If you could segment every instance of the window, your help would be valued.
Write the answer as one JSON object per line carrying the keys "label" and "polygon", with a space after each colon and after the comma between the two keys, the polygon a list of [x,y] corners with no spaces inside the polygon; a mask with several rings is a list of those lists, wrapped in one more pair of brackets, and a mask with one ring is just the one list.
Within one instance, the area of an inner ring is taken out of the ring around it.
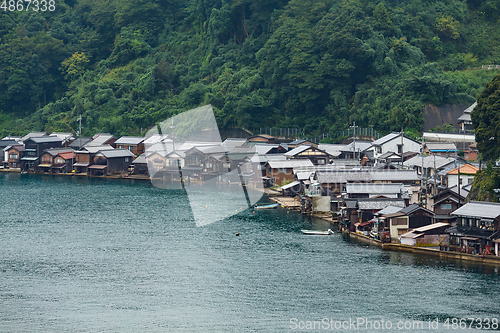
{"label": "window", "polygon": [[125,159],[125,162],[129,162],[129,158],[127,156]]}
{"label": "window", "polygon": [[451,204],[441,204],[441,209],[444,210],[450,210],[452,209]]}
{"label": "window", "polygon": [[230,169],[230,163],[224,162],[223,164],[223,168],[226,169]]}
{"label": "window", "polygon": [[17,160],[18,158],[18,154],[14,153],[12,153],[9,155],[9,159],[12,159]]}
{"label": "window", "polygon": [[57,158],[56,160],[56,164],[63,164],[64,162],[65,161],[61,158]]}
{"label": "window", "polygon": [[393,221],[393,225],[406,225],[407,223],[407,222],[406,218],[395,218]]}
{"label": "window", "polygon": [[286,174],[287,173],[287,169],[285,168],[280,168],[279,171],[279,173],[283,173]]}
{"label": "window", "polygon": [[381,154],[382,152],[382,147],[380,146],[379,145],[376,149],[378,154]]}
{"label": "window", "polygon": [[398,154],[401,154],[403,149],[403,145],[402,144],[398,144],[397,146],[398,152]]}
{"label": "window", "polygon": [[119,150],[120,149],[123,149],[125,147],[122,145],[118,145]]}
{"label": "window", "polygon": [[472,183],[474,179],[472,178],[468,178],[468,184],[471,184]]}
{"label": "window", "polygon": [[133,150],[137,147],[132,145],[130,146],[129,146],[128,150],[129,148],[129,151],[133,152]]}
{"label": "window", "polygon": [[324,165],[325,164],[325,160],[323,159],[319,159],[317,163],[320,165]]}

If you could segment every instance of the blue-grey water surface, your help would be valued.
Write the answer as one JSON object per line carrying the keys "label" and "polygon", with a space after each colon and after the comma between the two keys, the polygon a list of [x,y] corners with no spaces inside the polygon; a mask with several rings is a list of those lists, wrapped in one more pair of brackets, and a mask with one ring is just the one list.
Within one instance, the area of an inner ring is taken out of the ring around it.
{"label": "blue-grey water surface", "polygon": [[323,221],[313,220],[282,208],[270,211],[246,211],[225,220],[202,227],[195,226],[186,195],[180,190],[157,189],[145,182],[0,173],[0,332],[271,332],[300,331],[310,321],[349,321],[359,317],[377,321],[427,321],[439,318],[439,330],[425,328],[418,331],[456,331],[441,324],[448,318],[500,318],[500,280],[498,268],[410,254],[384,251],[351,241],[345,235],[321,236],[302,235],[299,229],[328,228]]}

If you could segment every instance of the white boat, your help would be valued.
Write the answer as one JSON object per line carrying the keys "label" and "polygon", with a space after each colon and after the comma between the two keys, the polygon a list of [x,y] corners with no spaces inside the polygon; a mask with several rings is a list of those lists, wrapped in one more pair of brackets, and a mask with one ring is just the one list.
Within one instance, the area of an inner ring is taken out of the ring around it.
{"label": "white boat", "polygon": [[277,203],[274,204],[265,205],[261,206],[255,205],[254,208],[257,209],[273,209],[279,206],[278,205]]}
{"label": "white boat", "polygon": [[330,229],[326,230],[328,231],[314,230],[302,230],[300,231],[304,234],[311,235],[332,235],[334,232]]}

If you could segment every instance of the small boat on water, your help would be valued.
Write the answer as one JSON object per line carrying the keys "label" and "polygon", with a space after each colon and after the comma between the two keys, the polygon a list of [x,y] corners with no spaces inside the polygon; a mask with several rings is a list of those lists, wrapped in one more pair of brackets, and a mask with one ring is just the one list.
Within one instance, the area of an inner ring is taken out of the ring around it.
{"label": "small boat on water", "polygon": [[255,209],[273,209],[277,207],[278,207],[279,204],[277,203],[273,204],[259,206],[257,205],[254,206]]}
{"label": "small boat on water", "polygon": [[328,231],[314,230],[302,230],[300,231],[304,234],[311,235],[332,235],[334,232],[330,229],[326,230]]}

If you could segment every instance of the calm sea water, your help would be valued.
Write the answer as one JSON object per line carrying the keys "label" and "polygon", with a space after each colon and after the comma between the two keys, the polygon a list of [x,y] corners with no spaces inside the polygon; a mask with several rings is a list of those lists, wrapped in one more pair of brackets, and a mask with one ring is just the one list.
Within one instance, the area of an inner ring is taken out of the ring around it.
{"label": "calm sea water", "polygon": [[186,195],[180,190],[157,189],[146,183],[130,181],[10,174],[0,173],[0,332],[285,332],[325,318],[340,322],[364,318],[368,320],[397,322],[439,320],[439,330],[425,328],[417,331],[456,331],[441,324],[449,317],[499,318],[500,277],[498,268],[436,259],[432,257],[385,251],[353,242],[343,235],[323,236],[303,236],[299,229],[326,229],[324,222],[307,218],[282,208],[270,211],[246,212],[203,227],[196,227]]}

